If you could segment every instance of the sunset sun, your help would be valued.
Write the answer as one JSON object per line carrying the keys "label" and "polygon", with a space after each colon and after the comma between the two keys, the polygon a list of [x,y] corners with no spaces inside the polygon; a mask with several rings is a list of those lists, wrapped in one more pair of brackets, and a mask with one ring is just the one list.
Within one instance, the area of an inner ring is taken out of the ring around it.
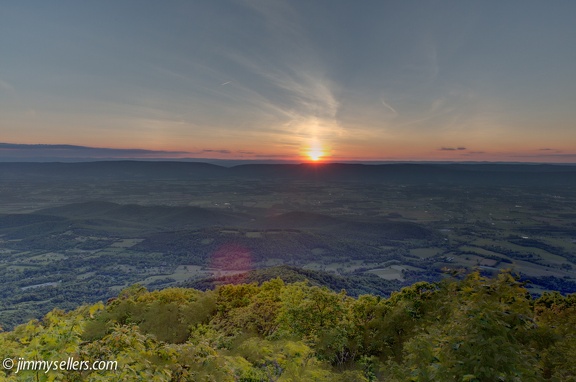
{"label": "sunset sun", "polygon": [[311,149],[307,154],[309,158],[313,161],[319,161],[323,155],[323,153],[321,149],[317,148],[313,149]]}
{"label": "sunset sun", "polygon": [[323,147],[320,143],[314,139],[312,143],[306,151],[305,154],[310,160],[316,162],[326,155]]}

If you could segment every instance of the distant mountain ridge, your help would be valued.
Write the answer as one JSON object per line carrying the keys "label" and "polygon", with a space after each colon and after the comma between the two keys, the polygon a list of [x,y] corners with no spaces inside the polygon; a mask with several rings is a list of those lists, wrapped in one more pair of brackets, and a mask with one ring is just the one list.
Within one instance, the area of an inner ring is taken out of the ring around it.
{"label": "distant mountain ridge", "polygon": [[232,167],[225,167],[212,164],[195,162],[115,161],[101,161],[97,162],[63,163],[52,162],[48,163],[0,163],[0,180],[52,180],[56,181],[119,180],[145,181],[152,180],[214,180],[212,179],[324,181],[410,184],[441,184],[527,186],[558,187],[563,186],[576,186],[576,165],[526,164],[409,164],[405,163],[372,165],[331,163],[317,164],[245,164]]}

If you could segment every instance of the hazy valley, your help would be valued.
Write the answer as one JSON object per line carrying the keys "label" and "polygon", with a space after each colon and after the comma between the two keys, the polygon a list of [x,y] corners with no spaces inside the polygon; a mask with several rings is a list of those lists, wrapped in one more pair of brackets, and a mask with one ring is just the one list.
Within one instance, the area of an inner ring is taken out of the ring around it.
{"label": "hazy valley", "polygon": [[445,273],[476,269],[488,274],[509,268],[531,282],[532,293],[550,289],[576,292],[576,169],[572,166],[501,165],[249,165],[230,168],[193,163],[122,162],[99,162],[68,164],[0,164],[0,279],[3,285],[0,321],[5,328],[41,315],[55,307],[70,309],[82,304],[110,298],[129,285],[140,283],[152,289],[185,284],[206,288],[224,278],[254,270],[283,265],[316,272],[323,277],[339,277],[350,294],[376,293],[384,295],[420,280],[439,280]]}

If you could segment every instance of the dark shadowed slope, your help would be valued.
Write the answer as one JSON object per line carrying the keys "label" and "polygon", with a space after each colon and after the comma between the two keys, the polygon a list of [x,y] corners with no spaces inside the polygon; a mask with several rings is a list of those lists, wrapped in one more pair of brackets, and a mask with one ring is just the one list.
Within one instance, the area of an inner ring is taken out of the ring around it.
{"label": "dark shadowed slope", "polygon": [[231,174],[237,177],[259,179],[290,179],[306,181],[364,182],[369,183],[424,184],[455,184],[485,186],[539,186],[544,187],[567,186],[576,186],[576,166],[560,165],[506,164],[389,164],[378,165],[345,164],[331,163],[333,164],[268,165],[242,165],[231,168]]}
{"label": "dark shadowed slope", "polygon": [[494,164],[394,164],[374,165],[352,164],[257,164],[241,165],[230,168],[204,163],[186,162],[106,161],[108,162],[61,163],[0,163],[0,179],[53,180],[156,180],[176,179],[181,180],[238,179],[318,181],[391,183],[402,184],[454,184],[488,186],[534,186],[545,187],[576,186],[576,165]]}
{"label": "dark shadowed slope", "polygon": [[227,174],[228,169],[224,167],[205,163],[189,162],[164,162],[142,161],[103,161],[101,162],[61,163],[0,163],[0,179],[52,180],[142,180],[155,179],[159,180],[174,179],[197,179],[201,180],[218,178]]}
{"label": "dark shadowed slope", "polygon": [[211,210],[198,207],[183,206],[179,207],[161,206],[145,206],[132,204],[124,205],[113,203],[96,201],[92,202],[78,203],[37,211],[42,214],[66,217],[72,219],[100,219],[121,222],[127,222],[143,224],[156,227],[168,227],[172,228],[183,227],[193,228],[220,225],[234,225],[241,224],[249,219],[243,215]]}
{"label": "dark shadowed slope", "polygon": [[258,220],[253,224],[259,228],[272,229],[307,229],[324,232],[336,236],[342,235],[349,236],[354,236],[358,238],[365,237],[378,237],[382,239],[398,240],[411,239],[424,239],[432,237],[433,233],[428,229],[418,224],[410,222],[392,221],[380,218],[368,221],[360,221],[333,217],[326,215],[301,211],[294,211]]}

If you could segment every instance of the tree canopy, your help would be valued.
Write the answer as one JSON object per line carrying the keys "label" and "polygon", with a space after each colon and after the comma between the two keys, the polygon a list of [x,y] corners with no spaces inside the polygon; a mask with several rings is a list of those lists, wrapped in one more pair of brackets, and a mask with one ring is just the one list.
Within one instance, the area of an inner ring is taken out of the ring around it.
{"label": "tree canopy", "polygon": [[509,273],[504,272],[494,279],[473,273],[461,279],[447,279],[438,283],[420,282],[394,293],[388,298],[365,294],[357,298],[304,282],[286,283],[278,278],[258,284],[219,285],[213,292],[182,288],[172,288],[151,292],[138,285],[131,286],[106,303],[84,306],[70,312],[54,310],[40,320],[33,320],[0,335],[0,355],[2,359],[61,361],[71,357],[80,361],[117,361],[117,370],[19,370],[0,369],[0,379],[10,381],[102,381],[106,380],[139,381],[348,381],[576,381],[576,368],[571,360],[576,353],[576,295],[563,296],[559,293],[546,293],[538,299],[532,298],[523,285]]}

